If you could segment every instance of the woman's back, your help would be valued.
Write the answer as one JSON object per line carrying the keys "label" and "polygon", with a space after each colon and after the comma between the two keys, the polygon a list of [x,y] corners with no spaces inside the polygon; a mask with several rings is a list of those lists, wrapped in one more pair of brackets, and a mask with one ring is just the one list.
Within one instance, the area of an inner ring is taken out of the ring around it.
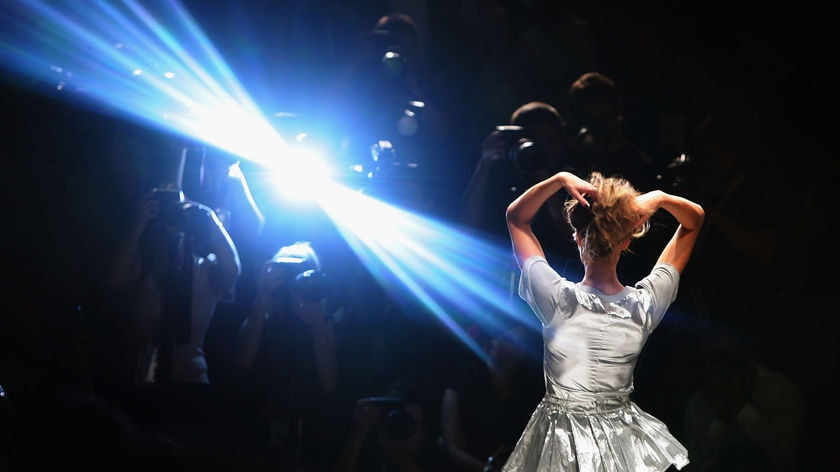
{"label": "woman's back", "polygon": [[634,288],[628,286],[615,295],[604,295],[596,289],[580,283],[574,283],[560,277],[542,258],[531,258],[523,267],[523,283],[520,293],[532,306],[543,324],[544,362],[548,394],[556,394],[562,391],[582,391],[596,393],[630,393],[633,389],[633,372],[639,355],[649,335],[662,319],[667,308],[675,298],[679,276],[671,266],[660,265]]}

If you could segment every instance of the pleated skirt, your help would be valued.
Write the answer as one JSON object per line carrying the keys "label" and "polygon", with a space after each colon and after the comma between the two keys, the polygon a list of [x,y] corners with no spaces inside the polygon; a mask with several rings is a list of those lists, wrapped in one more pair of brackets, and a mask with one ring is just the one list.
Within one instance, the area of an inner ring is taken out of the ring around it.
{"label": "pleated skirt", "polygon": [[661,472],[673,465],[679,470],[689,462],[687,450],[670,432],[664,423],[641,409],[625,395],[606,397],[597,395],[572,393],[566,399],[547,394],[535,410],[503,468],[503,472]]}

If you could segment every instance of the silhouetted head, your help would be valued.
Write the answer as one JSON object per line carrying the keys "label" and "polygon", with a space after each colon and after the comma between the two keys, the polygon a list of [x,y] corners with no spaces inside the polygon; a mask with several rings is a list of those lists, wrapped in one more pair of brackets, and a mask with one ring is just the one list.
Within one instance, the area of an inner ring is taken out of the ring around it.
{"label": "silhouetted head", "polygon": [[372,59],[380,63],[380,67],[385,77],[393,79],[410,77],[416,74],[416,66],[420,59],[421,48],[419,34],[415,24],[411,17],[405,14],[393,13],[381,17],[376,23],[369,36],[373,55]]}
{"label": "silhouetted head", "polygon": [[556,108],[547,103],[539,101],[531,101],[517,108],[510,117],[510,124],[522,127],[519,150],[522,159],[517,159],[517,165],[524,170],[531,171],[543,168],[553,172],[560,170],[567,156],[565,143],[563,135],[564,129],[564,123],[561,115]]}
{"label": "silhouetted head", "polygon": [[384,36],[387,40],[388,45],[402,47],[407,54],[413,57],[419,53],[420,43],[418,31],[414,21],[410,16],[398,13],[391,13],[380,18],[376,23],[373,29],[374,34],[378,34]]}
{"label": "silhouetted head", "polygon": [[703,173],[727,176],[736,171],[741,170],[746,147],[745,140],[747,135],[745,131],[746,127],[733,113],[725,110],[715,110],[707,114],[694,130],[694,153]]}
{"label": "silhouetted head", "polygon": [[571,84],[568,93],[568,123],[582,145],[590,148],[600,145],[607,139],[614,139],[619,135],[623,104],[615,81],[606,75],[599,72],[592,71],[582,75]]}
{"label": "silhouetted head", "polygon": [[620,118],[623,104],[615,81],[603,73],[592,71],[582,75],[571,84],[568,93],[569,119],[577,124],[591,124],[595,121]]}
{"label": "silhouetted head", "polygon": [[539,101],[532,101],[522,105],[511,114],[510,120],[510,124],[525,127],[535,127],[547,124],[555,126],[559,126],[562,122],[562,117],[558,110],[550,104]]}
{"label": "silhouetted head", "polygon": [[326,286],[319,258],[316,252],[309,242],[301,241],[280,248],[270,260],[269,274],[279,283],[275,292],[275,296],[282,296],[293,290],[304,299],[308,299],[313,301],[322,299],[326,297]]}

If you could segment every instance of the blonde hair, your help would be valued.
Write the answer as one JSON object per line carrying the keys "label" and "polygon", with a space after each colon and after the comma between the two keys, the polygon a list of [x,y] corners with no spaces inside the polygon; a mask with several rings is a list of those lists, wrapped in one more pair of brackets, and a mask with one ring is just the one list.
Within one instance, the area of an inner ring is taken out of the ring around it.
{"label": "blonde hair", "polygon": [[579,236],[583,238],[583,249],[591,260],[608,255],[617,249],[624,248],[626,240],[641,238],[649,231],[649,222],[639,223],[640,214],[635,198],[641,194],[628,180],[618,177],[605,177],[599,172],[592,172],[589,177],[589,181],[600,190],[596,198],[587,197],[591,207],[585,207],[572,197],[564,203],[566,220]]}

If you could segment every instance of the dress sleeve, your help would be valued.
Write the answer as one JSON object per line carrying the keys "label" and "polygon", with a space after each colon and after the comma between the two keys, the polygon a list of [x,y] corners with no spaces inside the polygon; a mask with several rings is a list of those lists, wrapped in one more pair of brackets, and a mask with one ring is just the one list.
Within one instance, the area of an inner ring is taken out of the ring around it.
{"label": "dress sleeve", "polygon": [[667,310],[675,300],[677,295],[680,279],[680,275],[676,268],[669,264],[665,263],[661,263],[654,266],[650,274],[636,284],[636,288],[645,291],[649,297],[645,310],[650,316],[649,332],[653,330],[662,320]]}
{"label": "dress sleeve", "polygon": [[522,275],[520,279],[518,291],[519,295],[531,308],[544,326],[550,324],[560,304],[562,285],[565,279],[552,268],[544,257],[533,256],[526,260],[522,267]]}

